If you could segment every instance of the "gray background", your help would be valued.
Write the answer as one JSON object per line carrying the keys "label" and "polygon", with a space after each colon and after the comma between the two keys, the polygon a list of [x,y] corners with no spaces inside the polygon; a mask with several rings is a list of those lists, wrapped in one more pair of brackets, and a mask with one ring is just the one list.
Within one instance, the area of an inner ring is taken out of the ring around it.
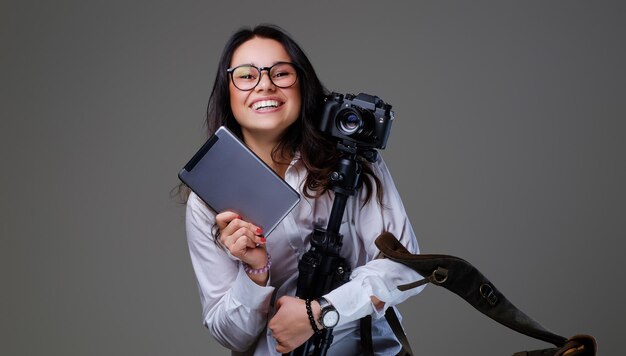
{"label": "gray background", "polygon": [[[184,209],[168,196],[177,182],[176,173],[204,140],[203,116],[221,48],[230,34],[241,26],[273,21],[287,29],[307,52],[326,86],[336,91],[374,93],[395,106],[396,119],[388,147],[383,154],[393,174],[424,252],[456,254],[476,264],[511,301],[550,329],[566,336],[584,332],[597,336],[602,356],[619,354],[625,316],[622,248],[626,230],[625,149],[625,6],[619,2],[588,1],[452,2],[290,2],[155,1],[2,1],[0,6],[1,66],[1,231],[0,355],[227,355],[201,325],[201,310],[184,234]],[[435,287],[430,287],[401,306],[412,345],[423,355],[508,355],[516,351],[550,346],[510,331],[481,315],[457,297]]]}

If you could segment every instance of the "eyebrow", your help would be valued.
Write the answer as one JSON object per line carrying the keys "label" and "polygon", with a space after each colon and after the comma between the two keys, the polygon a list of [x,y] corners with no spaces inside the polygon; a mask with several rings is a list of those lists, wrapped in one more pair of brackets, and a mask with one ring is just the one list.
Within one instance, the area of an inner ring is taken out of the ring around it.
{"label": "eyebrow", "polygon": [[[230,67],[232,68],[239,67],[237,66],[249,65],[257,68],[260,67],[253,62],[248,62],[250,63],[244,63],[233,65]],[[268,66],[262,66],[265,67],[270,67],[278,63],[293,63],[289,60],[280,60],[276,61],[272,64]]]}

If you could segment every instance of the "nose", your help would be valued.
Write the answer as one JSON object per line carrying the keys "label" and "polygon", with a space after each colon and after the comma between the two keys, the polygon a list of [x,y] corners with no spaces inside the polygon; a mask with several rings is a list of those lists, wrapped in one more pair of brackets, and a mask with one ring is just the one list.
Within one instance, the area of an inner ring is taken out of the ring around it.
{"label": "nose", "polygon": [[270,76],[269,70],[265,69],[260,72],[260,80],[257,86],[256,85],[256,90],[274,90],[275,86],[273,82],[271,81]]}

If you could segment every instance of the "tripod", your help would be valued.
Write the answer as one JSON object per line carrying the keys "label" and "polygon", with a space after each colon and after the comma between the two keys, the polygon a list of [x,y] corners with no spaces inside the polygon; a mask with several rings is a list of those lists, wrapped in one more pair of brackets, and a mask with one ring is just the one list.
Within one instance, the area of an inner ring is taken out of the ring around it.
{"label": "tripod", "polygon": [[[343,236],[339,232],[348,197],[355,194],[360,186],[361,163],[356,158],[361,155],[373,163],[377,157],[377,153],[374,149],[359,150],[353,143],[344,141],[337,144],[337,148],[342,153],[335,170],[331,174],[331,188],[335,194],[329,220],[326,229],[315,228],[310,240],[311,246],[298,263],[299,274],[297,285],[296,296],[301,299],[315,299],[320,297],[348,281],[351,270],[345,259],[340,256]],[[309,355],[313,347],[313,356],[325,356],[333,340],[332,329],[324,329],[319,333],[315,334],[301,346],[287,355],[296,356]]]}

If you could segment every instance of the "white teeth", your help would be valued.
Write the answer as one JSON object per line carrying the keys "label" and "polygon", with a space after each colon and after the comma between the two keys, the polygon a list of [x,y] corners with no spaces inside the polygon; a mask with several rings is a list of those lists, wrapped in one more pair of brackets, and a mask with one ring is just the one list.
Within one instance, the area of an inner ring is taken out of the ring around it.
{"label": "white teeth", "polygon": [[262,108],[271,107],[277,107],[279,106],[279,102],[275,100],[264,100],[256,102],[252,105],[252,107],[254,110],[258,110]]}

